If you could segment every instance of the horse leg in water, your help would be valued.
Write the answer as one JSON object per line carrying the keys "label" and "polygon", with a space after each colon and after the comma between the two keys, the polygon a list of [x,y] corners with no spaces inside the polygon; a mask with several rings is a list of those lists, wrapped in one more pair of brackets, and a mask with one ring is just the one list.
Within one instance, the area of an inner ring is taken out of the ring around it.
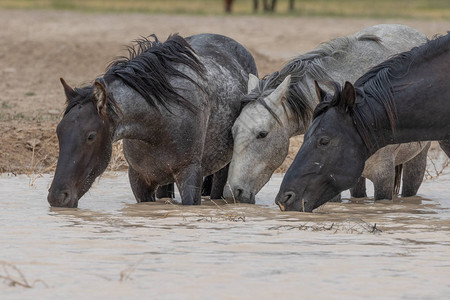
{"label": "horse leg in water", "polygon": [[385,162],[379,163],[373,173],[369,179],[373,182],[374,186],[374,200],[380,200],[385,199],[392,200],[393,196],[395,181],[395,168],[393,160],[386,160]]}
{"label": "horse leg in water", "polygon": [[201,190],[202,182],[201,167],[196,164],[192,164],[184,169],[177,177],[177,186],[181,196],[182,204],[185,205],[201,205]]}
{"label": "horse leg in water", "polygon": [[408,197],[416,195],[419,188],[423,180],[425,172],[427,160],[427,154],[431,144],[429,142],[428,146],[424,147],[421,152],[412,159],[407,162],[403,164],[402,197]]}
{"label": "horse leg in water", "polygon": [[341,193],[338,194],[338,195],[334,197],[330,200],[328,201],[331,202],[341,202]]}
{"label": "horse leg in water", "polygon": [[174,198],[174,185],[175,184],[171,183],[170,184],[159,186],[156,191],[156,196],[158,199],[165,198]]}
{"label": "horse leg in water", "polygon": [[202,190],[201,195],[204,196],[210,196],[212,188],[213,183],[213,179],[214,175],[209,175],[205,177],[202,184]]}
{"label": "horse leg in water", "polygon": [[442,150],[446,153],[449,158],[450,158],[450,140],[442,140],[444,141],[439,141],[440,146]]}
{"label": "horse leg in water", "polygon": [[356,198],[363,198],[367,197],[366,190],[366,180],[365,178],[361,176],[358,181],[354,187],[350,189],[351,195],[351,197]]}
{"label": "horse leg in water", "polygon": [[225,167],[215,173],[213,179],[212,187],[210,195],[210,199],[221,199],[223,196],[223,191],[227,181],[229,167],[228,163]]}
{"label": "horse leg in water", "polygon": [[130,185],[137,202],[154,202],[155,200],[155,190],[157,186],[156,184],[148,183],[140,177],[138,173],[133,169],[130,166],[128,172],[129,177]]}

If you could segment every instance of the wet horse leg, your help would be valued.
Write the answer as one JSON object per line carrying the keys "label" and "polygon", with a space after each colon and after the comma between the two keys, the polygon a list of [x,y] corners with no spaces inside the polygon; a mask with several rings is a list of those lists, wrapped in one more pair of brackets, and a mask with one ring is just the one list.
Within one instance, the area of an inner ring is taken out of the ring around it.
{"label": "wet horse leg", "polygon": [[356,198],[363,198],[367,197],[366,190],[366,180],[365,178],[361,176],[358,181],[354,187],[350,189],[351,195],[351,197]]}
{"label": "wet horse leg", "polygon": [[393,161],[389,161],[382,164],[378,165],[374,175],[372,179],[374,186],[374,196],[375,200],[380,200],[385,199],[392,200],[393,196],[395,180],[395,167]]}
{"label": "wet horse leg", "polygon": [[416,195],[419,188],[423,180],[426,167],[427,159],[427,154],[430,147],[430,142],[428,145],[422,149],[422,151],[412,159],[404,164],[403,171],[403,177],[402,184],[403,182],[402,191],[402,197],[408,197]]}
{"label": "wet horse leg", "polygon": [[178,175],[176,179],[178,188],[180,192],[182,203],[184,205],[201,205],[201,190],[202,180],[201,169],[200,165],[194,164],[187,167]]}
{"label": "wet horse leg", "polygon": [[170,183],[170,184],[159,186],[156,191],[156,196],[158,199],[165,198],[174,198],[174,183]]}
{"label": "wet horse leg", "polygon": [[209,175],[204,178],[202,185],[202,190],[201,195],[204,196],[210,196],[212,188],[213,183],[213,179],[214,175]]}
{"label": "wet horse leg", "polygon": [[134,195],[137,202],[155,202],[155,190],[157,186],[156,184],[150,183],[142,179],[136,171],[130,167],[129,168],[128,172],[130,184]]}
{"label": "wet horse leg", "polygon": [[327,202],[341,202],[342,198],[341,200],[341,193],[340,193],[334,197],[330,200]]}
{"label": "wet horse leg", "polygon": [[228,163],[225,167],[215,173],[213,179],[212,187],[210,195],[210,199],[221,199],[223,196],[223,191],[227,181],[229,165]]}

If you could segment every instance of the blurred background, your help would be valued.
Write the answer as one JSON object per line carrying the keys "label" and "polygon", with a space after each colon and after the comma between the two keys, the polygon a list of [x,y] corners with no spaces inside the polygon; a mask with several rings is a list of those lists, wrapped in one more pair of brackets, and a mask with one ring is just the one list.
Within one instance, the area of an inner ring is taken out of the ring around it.
{"label": "blurred background", "polygon": [[211,14],[218,15],[228,13],[241,15],[250,14],[271,14],[279,16],[319,16],[389,18],[403,17],[401,18],[450,19],[450,0],[378,0],[374,1],[362,0],[136,0],[132,1],[126,0],[110,0],[106,1],[96,0],[1,0],[0,8],[41,9],[56,9],[104,12],[128,12],[151,13],[184,14]]}

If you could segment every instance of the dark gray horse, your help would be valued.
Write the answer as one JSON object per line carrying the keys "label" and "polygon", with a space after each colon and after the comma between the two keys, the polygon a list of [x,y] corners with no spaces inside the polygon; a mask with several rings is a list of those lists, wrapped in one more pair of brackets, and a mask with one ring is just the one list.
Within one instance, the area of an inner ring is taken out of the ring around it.
{"label": "dark gray horse", "polygon": [[123,139],[124,155],[129,163],[129,180],[137,202],[155,201],[155,189],[159,186],[175,182],[178,186],[183,204],[200,204],[202,177],[216,172],[228,165],[232,155],[232,141],[231,128],[240,111],[240,98],[246,91],[249,73],[257,72],[253,56],[241,45],[228,37],[212,34],[199,34],[185,39],[177,35],[170,36],[165,43],[143,39],[137,41],[137,46],[130,48],[130,57],[117,60],[109,68],[103,77],[97,79],[92,86],[73,89],[62,80],[67,98],[67,107],[63,118],[57,128],[60,152],[54,179],[49,191],[48,200],[51,206],[77,207],[78,201],[89,189],[94,181],[105,169],[110,159],[112,142]]}
{"label": "dark gray horse", "polygon": [[306,133],[304,142],[291,166],[284,177],[276,202],[282,210],[296,210],[309,212],[323,204],[342,191],[353,186],[362,172],[367,158],[381,148],[389,144],[436,140],[441,141],[442,148],[446,151],[450,137],[450,93],[448,72],[450,64],[450,33],[411,50],[401,54],[375,67],[355,82],[356,91],[351,83],[347,82],[341,91],[339,84],[335,83],[335,95],[329,95],[318,89],[321,101],[315,110],[313,123]]}

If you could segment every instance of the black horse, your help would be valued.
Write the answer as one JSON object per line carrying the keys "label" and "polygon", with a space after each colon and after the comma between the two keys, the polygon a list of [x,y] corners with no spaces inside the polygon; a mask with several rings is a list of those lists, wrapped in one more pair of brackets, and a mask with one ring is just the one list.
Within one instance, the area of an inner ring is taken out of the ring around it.
{"label": "black horse", "polygon": [[342,191],[354,186],[362,172],[366,159],[377,150],[386,145],[416,141],[441,141],[441,146],[450,157],[450,77],[449,73],[450,59],[450,33],[390,59],[374,68],[355,82],[355,87],[347,81],[342,91],[338,84],[334,83],[335,95],[326,94],[316,83],[316,89],[320,102],[314,113],[314,121],[305,136],[304,142],[291,166],[284,178],[275,202],[283,210],[293,210],[309,212],[328,201]]}
{"label": "black horse", "polygon": [[178,186],[183,204],[200,204],[202,177],[218,172],[230,162],[233,149],[231,128],[241,109],[240,97],[246,92],[249,73],[257,73],[253,57],[242,45],[227,37],[214,34],[199,34],[185,39],[175,34],[164,43],[143,39],[137,41],[137,46],[130,48],[130,57],[119,59],[112,64],[103,77],[98,79],[90,86],[73,89],[62,80],[67,99],[67,106],[63,118],[57,128],[59,143],[59,157],[54,177],[47,199],[52,206],[77,207],[78,201],[89,189],[94,181],[105,169],[110,159],[112,143],[123,138],[124,153],[129,165],[129,180],[137,202],[155,201],[155,188],[175,182]]}

